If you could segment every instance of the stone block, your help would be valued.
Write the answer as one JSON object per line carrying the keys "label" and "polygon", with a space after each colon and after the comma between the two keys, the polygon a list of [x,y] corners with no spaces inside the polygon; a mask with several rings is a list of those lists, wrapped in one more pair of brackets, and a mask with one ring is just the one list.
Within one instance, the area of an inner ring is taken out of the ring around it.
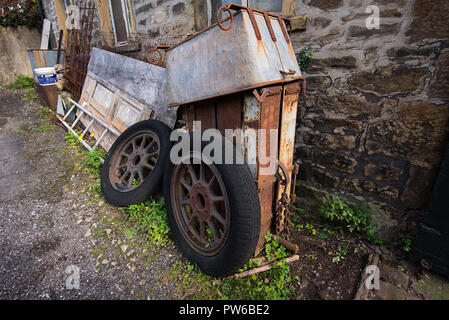
{"label": "stone block", "polygon": [[356,58],[352,55],[347,55],[349,56],[336,57],[332,57],[320,59],[312,58],[311,61],[311,65],[313,65],[326,68],[327,67],[334,68],[338,68],[351,69],[356,68],[357,64],[357,62]]}
{"label": "stone block", "polygon": [[401,200],[406,207],[415,209],[420,208],[424,208],[427,204],[430,198],[433,185],[436,178],[436,170],[417,166],[415,165],[411,165],[408,179],[404,188],[401,198]]}
{"label": "stone block", "polygon": [[399,288],[392,284],[388,282],[381,280],[380,281],[380,286],[379,290],[375,290],[374,292],[377,297],[382,300],[420,300],[417,297],[407,292],[406,290]]}
{"label": "stone block", "polygon": [[400,32],[401,23],[395,23],[393,24],[382,24],[380,28],[378,29],[369,29],[364,26],[353,26],[349,27],[348,33],[348,37],[351,38],[359,38],[364,39],[372,37],[390,35],[394,35]]}
{"label": "stone block", "polygon": [[333,188],[337,188],[339,184],[340,180],[338,177],[334,176],[323,170],[321,170],[317,168],[313,168],[312,171],[313,176],[315,180],[316,181],[321,185],[325,187]]}
{"label": "stone block", "polygon": [[317,132],[312,133],[304,132],[303,134],[304,144],[311,145],[323,148],[329,148],[334,149],[343,148],[351,150],[355,148],[355,140],[356,140],[355,136],[349,136],[333,135],[325,133]]}
{"label": "stone block", "polygon": [[441,54],[438,59],[436,65],[435,75],[430,84],[429,89],[428,95],[433,98],[449,99],[449,50]]}
{"label": "stone block", "polygon": [[332,168],[341,171],[349,173],[354,173],[357,165],[356,159],[350,156],[343,153],[328,151],[322,151],[317,154],[316,162],[322,166]]}
{"label": "stone block", "polygon": [[290,21],[291,31],[306,30],[307,22],[307,17],[305,16],[297,16],[289,19]]}
{"label": "stone block", "polygon": [[355,74],[349,79],[350,85],[360,90],[360,91],[376,93],[380,95],[388,95],[396,93],[410,93],[418,89],[424,76],[429,74],[428,68],[415,68],[407,66],[388,66],[376,69],[374,72],[366,71]]}
{"label": "stone block", "polygon": [[330,88],[332,84],[332,80],[330,76],[308,76],[307,79],[307,90],[308,92],[319,91],[324,91]]}
{"label": "stone block", "polygon": [[377,103],[371,103],[364,97],[360,95],[352,94],[350,95],[338,95],[334,96],[324,95],[320,95],[317,99],[316,106],[323,111],[326,117],[333,118],[363,117],[372,118],[380,116],[383,108]]}
{"label": "stone block", "polygon": [[359,132],[361,131],[361,128],[362,122],[357,120],[342,119],[336,118],[322,117],[318,117],[315,121],[321,125],[322,125],[335,131],[337,130],[340,131],[353,130]]}
{"label": "stone block", "polygon": [[401,103],[394,118],[374,123],[369,127],[366,139],[366,148],[369,154],[376,153],[396,157],[416,163],[429,168],[439,165],[441,160],[447,138],[449,113],[449,105],[445,104],[438,105],[426,102],[418,103]]}
{"label": "stone block", "polygon": [[343,4],[343,0],[311,0],[309,4],[311,6],[317,7],[324,11],[327,11],[336,9],[342,7]]}
{"label": "stone block", "polygon": [[179,2],[172,6],[172,12],[174,16],[180,15],[184,13],[186,8],[186,7],[185,3],[181,2]]}
{"label": "stone block", "polygon": [[370,163],[365,166],[364,171],[366,176],[372,178],[376,180],[387,182],[391,182],[398,181],[403,173],[401,169],[395,166],[391,165],[379,164]]}
{"label": "stone block", "polygon": [[415,0],[412,12],[412,22],[409,30],[407,34],[410,38],[411,42],[434,42],[434,39],[449,39],[449,26],[448,22],[449,16],[449,1],[445,0],[434,0],[430,1],[426,0]]}
{"label": "stone block", "polygon": [[396,268],[384,263],[383,262],[380,266],[380,276],[381,280],[383,280],[405,290],[407,290],[409,285],[410,276],[404,272],[403,272]]}

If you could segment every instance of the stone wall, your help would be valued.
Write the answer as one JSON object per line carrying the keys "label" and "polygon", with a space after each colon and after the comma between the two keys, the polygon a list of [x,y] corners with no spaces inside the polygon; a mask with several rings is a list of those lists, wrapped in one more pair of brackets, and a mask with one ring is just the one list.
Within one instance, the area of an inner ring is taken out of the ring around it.
{"label": "stone wall", "polygon": [[144,33],[153,38],[167,40],[167,42],[175,42],[181,40],[186,35],[193,32],[194,21],[193,16],[194,15],[192,1],[186,0],[137,0],[133,2],[133,6],[136,22],[137,33]]}
{"label": "stone wall", "polygon": [[26,27],[21,26],[16,28],[6,27],[0,27],[0,85],[5,85],[13,81],[17,74],[21,74],[33,77],[33,72],[27,50],[32,49],[36,49],[40,47],[40,32],[36,29],[29,29]]}
{"label": "stone wall", "polygon": [[[372,210],[381,236],[388,239],[403,222],[416,221],[427,204],[448,138],[449,100],[449,1],[445,0],[296,0],[296,15],[308,16],[306,30],[293,32],[291,36],[296,53],[303,47],[313,47],[315,54],[305,74],[308,82],[308,93],[300,105],[297,124],[296,157],[301,164],[301,173],[298,188],[298,205],[315,207],[326,194],[336,194],[354,201],[365,201]],[[377,5],[380,9],[380,29],[367,30],[365,22],[368,15],[364,12],[368,5]]]}

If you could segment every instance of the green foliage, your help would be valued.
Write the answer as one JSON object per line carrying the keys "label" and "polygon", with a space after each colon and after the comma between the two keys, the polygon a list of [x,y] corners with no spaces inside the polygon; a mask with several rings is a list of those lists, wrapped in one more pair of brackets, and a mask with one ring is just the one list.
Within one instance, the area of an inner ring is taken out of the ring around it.
{"label": "green foliage", "polygon": [[168,223],[164,201],[164,198],[159,201],[148,201],[144,203],[129,206],[126,210],[128,213],[128,221],[135,224],[137,231],[145,234],[151,245],[165,246],[171,244],[171,241],[168,237],[170,230]]}
{"label": "green foliage", "polygon": [[14,81],[9,84],[8,84],[7,88],[15,90],[16,89],[25,89],[29,90],[26,92],[29,93],[31,88],[34,92],[34,79],[25,75],[23,75],[19,74]]}
{"label": "green foliage", "polygon": [[397,246],[402,250],[407,253],[409,253],[411,249],[412,242],[412,238],[411,236],[400,233],[398,236],[398,239],[396,243],[394,244]]}
{"label": "green foliage", "polygon": [[21,1],[20,0],[18,5],[13,6],[13,8],[4,14],[0,16],[0,26],[7,27],[12,27],[25,26],[29,28],[29,29],[34,28],[42,29],[42,22],[40,14],[37,0],[25,0]]}
{"label": "green foliage", "polygon": [[103,194],[102,193],[101,186],[101,184],[99,180],[93,184],[92,187],[92,191],[99,195]]}
{"label": "green foliage", "polygon": [[[255,300],[288,300],[294,289],[291,284],[292,280],[290,273],[290,268],[284,260],[288,255],[286,250],[270,232],[265,235],[265,246],[264,250],[265,256],[268,261],[278,260],[279,262],[270,270],[244,278],[230,278],[222,281],[220,287],[220,293],[221,299],[227,300],[232,299]],[[256,259],[251,259],[241,271],[249,270],[257,266]]]}
{"label": "green foliage", "polygon": [[374,244],[382,244],[382,241],[375,236],[376,228],[371,223],[371,216],[368,211],[359,203],[350,205],[346,203],[337,196],[331,196],[324,204],[320,206],[319,211],[323,216],[327,220],[342,231],[348,231],[351,233],[357,233],[363,236]]}
{"label": "green foliage", "polygon": [[264,247],[265,256],[269,262],[270,261],[285,258],[288,256],[286,249],[279,243],[278,238],[273,236],[272,234],[268,232],[265,236],[265,249]]}
{"label": "green foliage", "polygon": [[[79,137],[78,137],[70,131],[69,130],[67,134],[64,138],[64,139],[72,148],[77,146],[77,145],[81,143]],[[82,132],[77,130],[74,131],[79,135],[81,135]]]}
{"label": "green foliage", "polygon": [[37,128],[37,130],[41,132],[49,132],[55,130],[56,127],[52,125],[43,125]]}
{"label": "green foliage", "polygon": [[299,65],[302,72],[306,71],[312,57],[314,53],[313,49],[307,47],[303,47],[300,51],[297,56],[297,60]]}
{"label": "green foliage", "polygon": [[[346,258],[346,256],[348,252],[348,245],[344,245],[346,246],[339,246],[332,259],[333,264],[334,263],[338,263]],[[331,254],[332,254],[332,252],[328,253]]]}
{"label": "green foliage", "polygon": [[230,278],[222,281],[220,287],[220,297],[224,300],[233,300],[237,299],[246,300],[288,300],[290,297],[294,289],[291,284],[292,280],[290,273],[290,268],[284,260],[279,263],[280,264],[267,271],[244,278]]}
{"label": "green foliage", "polygon": [[41,107],[37,112],[40,118],[44,120],[45,121],[50,122],[54,120],[56,120],[55,114],[54,113],[50,108],[46,107]]}
{"label": "green foliage", "polygon": [[26,95],[23,100],[27,102],[32,101],[39,102],[40,100],[40,98],[36,95],[36,91],[34,87],[28,87],[30,88],[25,88],[25,90],[24,90]]}
{"label": "green foliage", "polygon": [[104,159],[106,156],[106,152],[102,150],[95,149],[86,153],[86,163],[88,170],[88,172],[92,174],[99,173],[102,164],[100,159]]}

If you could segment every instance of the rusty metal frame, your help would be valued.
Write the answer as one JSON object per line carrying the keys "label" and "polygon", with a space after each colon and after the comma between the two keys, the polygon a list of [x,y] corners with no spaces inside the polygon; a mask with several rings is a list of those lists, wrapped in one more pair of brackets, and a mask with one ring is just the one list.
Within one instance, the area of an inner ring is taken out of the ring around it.
{"label": "rusty metal frame", "polygon": [[[239,12],[245,9],[248,13],[256,35],[257,39],[261,41],[261,36],[259,28],[255,20],[254,15],[255,12],[263,15],[267,24],[271,36],[273,41],[275,42],[277,41],[272,28],[271,22],[269,18],[272,17],[278,19],[281,29],[287,43],[288,43],[289,45],[290,41],[285,24],[290,24],[290,20],[279,15],[255,9],[232,3],[228,5],[220,7],[217,13],[217,24],[223,31],[227,31],[231,29],[233,24],[233,14],[231,11],[231,9]],[[229,19],[231,19],[230,25],[226,28],[222,27],[222,22],[219,18],[221,11],[228,11],[231,16],[223,20],[223,22]]]}
{"label": "rusty metal frame", "polygon": [[81,96],[82,90],[87,73],[87,69],[90,57],[93,26],[96,9],[95,3],[91,0],[85,0],[84,5],[80,7],[80,29],[71,29],[67,30],[67,36],[64,43],[65,52],[64,53],[64,77],[67,81],[65,87],[73,96],[77,101]]}

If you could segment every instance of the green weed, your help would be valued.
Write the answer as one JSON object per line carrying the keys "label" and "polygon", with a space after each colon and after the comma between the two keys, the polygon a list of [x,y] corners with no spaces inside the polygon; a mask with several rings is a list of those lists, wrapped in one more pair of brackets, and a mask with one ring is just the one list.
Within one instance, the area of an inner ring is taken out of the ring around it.
{"label": "green weed", "polygon": [[[220,285],[220,298],[226,300],[232,299],[255,300],[288,300],[294,289],[291,283],[292,279],[290,275],[290,266],[284,261],[288,255],[286,250],[270,232],[265,235],[265,246],[264,250],[265,256],[268,261],[279,260],[280,262],[271,269],[267,271],[244,278],[229,278],[222,281]],[[251,259],[241,271],[252,269],[255,265],[255,260]]]}
{"label": "green weed", "polygon": [[37,130],[41,132],[49,132],[55,130],[56,127],[52,125],[43,125],[37,128]]}
{"label": "green weed", "polygon": [[407,253],[409,253],[411,249],[412,242],[412,238],[411,236],[400,233],[398,236],[398,239],[395,244],[397,246],[402,250]]}
{"label": "green weed", "polygon": [[85,161],[86,159],[86,165],[89,173],[94,174],[98,174],[102,165],[101,159],[104,159],[106,156],[106,151],[96,149],[91,151],[86,152],[86,156]]}
{"label": "green weed", "polygon": [[314,53],[314,50],[310,48],[306,47],[303,47],[300,51],[297,56],[297,60],[299,65],[302,72],[306,71],[312,57]]}
{"label": "green weed", "polygon": [[[69,130],[67,134],[64,138],[65,141],[73,148],[80,144],[81,143],[79,137],[78,137],[70,131]],[[74,131],[79,135],[81,135],[82,132],[77,130]]]}
{"label": "green weed", "polygon": [[169,238],[170,229],[168,223],[164,201],[164,198],[159,201],[148,201],[144,203],[129,206],[126,210],[128,212],[128,216],[127,220],[135,225],[138,232],[145,234],[151,245],[165,246],[171,244],[171,240]]}
{"label": "green weed", "polygon": [[25,89],[34,88],[34,79],[25,75],[23,75],[19,74],[14,81],[9,84],[8,84],[7,88],[15,90],[16,89]]}
{"label": "green weed", "polygon": [[[345,259],[348,252],[348,245],[344,245],[346,246],[339,246],[332,259],[333,264],[334,263],[338,263]],[[332,252],[328,253],[331,254],[332,254]]]}
{"label": "green weed", "polygon": [[[357,233],[366,238],[371,242],[375,244],[381,245],[382,241],[375,236],[376,228],[371,223],[371,216],[368,211],[360,204],[352,204],[350,205],[346,203],[337,196],[331,196],[324,204],[320,206],[319,211],[327,221],[334,225],[338,229],[342,231],[348,231],[351,233]],[[330,228],[326,229],[330,231]]]}

